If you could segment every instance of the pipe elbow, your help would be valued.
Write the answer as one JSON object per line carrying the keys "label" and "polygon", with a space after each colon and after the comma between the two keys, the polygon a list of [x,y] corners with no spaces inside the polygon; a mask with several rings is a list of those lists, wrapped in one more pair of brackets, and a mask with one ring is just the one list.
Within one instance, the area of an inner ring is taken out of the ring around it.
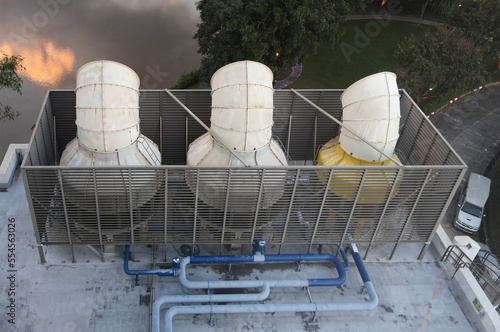
{"label": "pipe elbow", "polygon": [[344,271],[348,271],[350,267],[350,264],[347,256],[343,248],[341,246],[340,248],[340,252],[342,257],[343,263],[344,261],[343,265]]}
{"label": "pipe elbow", "polygon": [[[164,317],[165,331],[169,332],[173,331],[173,320],[175,316],[176,315],[177,315],[179,311],[179,307],[177,306],[175,306],[171,308],[166,312]],[[160,332],[159,329],[159,325],[157,330],[153,330],[153,332]]]}
{"label": "pipe elbow", "polygon": [[378,305],[379,299],[374,287],[371,281],[367,281],[366,283],[365,281],[365,286],[369,295],[370,299],[371,300],[367,303],[369,311],[370,310],[375,309]]}

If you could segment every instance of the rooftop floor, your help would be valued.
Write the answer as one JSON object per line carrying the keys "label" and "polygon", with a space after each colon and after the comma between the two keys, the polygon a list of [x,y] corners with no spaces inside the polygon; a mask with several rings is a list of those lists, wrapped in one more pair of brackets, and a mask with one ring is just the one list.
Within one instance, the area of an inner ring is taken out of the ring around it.
{"label": "rooftop floor", "polygon": [[[12,187],[0,194],[0,237],[2,278],[15,277],[15,295],[9,295],[9,282],[0,283],[0,302],[4,308],[15,298],[15,325],[9,323],[8,308],[0,322],[0,331],[148,331],[150,324],[151,289],[156,297],[168,294],[182,294],[190,291],[181,289],[178,279],[154,277],[154,288],[150,277],[142,276],[137,287],[134,278],[123,273],[123,247],[116,247],[116,254],[107,254],[106,262],[85,246],[75,246],[76,263],[71,263],[71,255],[68,246],[45,246],[47,264],[40,265],[30,214],[22,180],[18,173]],[[422,244],[401,244],[392,261],[387,260],[394,245],[374,245],[364,263],[379,297],[379,305],[375,310],[364,312],[318,313],[314,322],[312,313],[242,314],[214,315],[214,327],[209,326],[209,315],[178,315],[174,321],[174,330],[179,331],[312,331],[407,331],[421,329],[428,331],[472,331],[476,330],[465,317],[451,281],[451,274],[439,262],[430,249],[421,262],[416,259]],[[234,265],[230,274],[226,266],[195,267],[189,270],[189,278],[201,280],[234,279],[296,279],[317,278],[331,270],[325,264],[303,264],[299,272],[295,271],[295,265],[276,265],[270,266]],[[347,275],[347,281],[342,287],[310,288],[314,301],[363,302],[368,297],[361,292],[363,284],[353,261]],[[271,296],[265,303],[284,303],[309,302],[306,290],[293,289],[271,289]],[[151,248],[135,247],[134,262],[129,263],[131,269],[150,268],[152,260]],[[15,265],[8,267],[8,234],[15,234]],[[176,254],[173,249],[160,246],[157,261],[160,267],[166,255],[170,261]],[[289,246],[286,251],[298,253],[303,252],[302,248]],[[15,218],[15,231],[8,230],[11,218]],[[201,255],[211,255],[210,248],[201,248]],[[323,252],[333,251],[333,247],[324,246]],[[360,252],[364,254],[365,247],[359,245]],[[270,254],[274,248],[268,248]]]}

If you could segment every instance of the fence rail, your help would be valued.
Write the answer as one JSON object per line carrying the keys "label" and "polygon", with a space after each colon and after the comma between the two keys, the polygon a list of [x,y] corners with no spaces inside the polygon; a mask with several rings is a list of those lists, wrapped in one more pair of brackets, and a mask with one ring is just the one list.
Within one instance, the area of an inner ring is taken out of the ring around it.
{"label": "fence rail", "polygon": [[460,268],[468,268],[476,279],[478,283],[490,300],[493,305],[496,306],[500,304],[500,264],[498,258],[490,252],[481,249],[475,259],[471,260],[462,250],[458,245],[452,245],[447,248],[441,260],[441,261],[446,262],[449,258],[456,270],[452,277],[452,279]]}

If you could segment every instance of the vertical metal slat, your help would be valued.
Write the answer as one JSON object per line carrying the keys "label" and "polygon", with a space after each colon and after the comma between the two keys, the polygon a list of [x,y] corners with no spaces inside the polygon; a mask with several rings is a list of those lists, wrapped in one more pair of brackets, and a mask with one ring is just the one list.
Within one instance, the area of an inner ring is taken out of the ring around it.
{"label": "vertical metal slat", "polygon": [[192,240],[193,250],[196,243],[197,223],[198,206],[199,194],[199,185],[200,173],[200,169],[197,169],[196,174],[196,182],[195,201],[195,205],[193,219],[193,231]]}
{"label": "vertical metal slat", "polygon": [[227,217],[227,213],[229,200],[229,196],[231,184],[232,176],[232,169],[229,169],[228,173],[228,177],[226,194],[224,207],[223,218],[222,230],[221,234],[221,238],[220,251],[222,252],[223,247],[224,243],[225,232]]}
{"label": "vertical metal slat", "polygon": [[61,195],[62,199],[66,225],[69,243],[70,245],[72,258],[72,262],[74,263],[76,262],[75,258],[74,251],[69,224],[69,220],[67,210],[66,201],[64,193],[63,183],[62,178],[62,174],[60,169],[58,169],[58,173],[59,183],[61,190]]}
{"label": "vertical metal slat", "polygon": [[419,200],[428,181],[431,173],[433,169],[429,169],[427,173],[426,177],[421,187],[417,196],[403,228],[401,231],[400,235],[393,249],[389,258],[389,260],[392,260],[396,250],[399,245],[404,234],[410,222],[412,216],[418,204]]}
{"label": "vertical metal slat", "polygon": [[99,204],[97,186],[96,171],[94,168],[92,171],[93,177],[94,193],[95,197],[96,211],[96,215],[98,227],[98,231],[99,241],[101,249],[101,258],[103,262],[105,261],[104,256],[104,247],[102,238],[102,234],[100,217]]}
{"label": "vertical metal slat", "polygon": [[264,185],[265,175],[265,170],[264,168],[261,172],[261,178],[259,191],[258,196],[255,213],[254,218],[254,219],[250,244],[251,245],[253,244],[255,233],[258,217],[261,199]]}
{"label": "vertical metal slat", "polygon": [[363,174],[354,200],[347,223],[345,228],[338,248],[337,253],[338,254],[344,242],[346,236],[349,229],[351,220],[357,205],[358,200],[363,187],[365,178],[367,172],[366,168],[363,172]]}
{"label": "vertical metal slat", "polygon": [[390,192],[380,217],[369,244],[367,248],[363,259],[366,260],[368,253],[375,238],[377,233],[378,233],[380,228],[387,209],[391,200],[391,198],[399,181],[400,176],[402,171],[400,168],[397,172],[396,176],[392,185],[391,188]]}
{"label": "vertical metal slat", "polygon": [[131,170],[129,168],[128,173],[128,179],[129,199],[130,219],[130,224],[131,228],[130,230],[131,238],[131,242],[132,246],[133,246],[135,242],[134,235],[134,226],[133,209],[132,186],[131,174]]}
{"label": "vertical metal slat", "polygon": [[284,243],[288,226],[290,216],[292,209],[296,191],[297,186],[299,181],[300,173],[300,169],[298,169],[296,173],[296,175],[294,184],[291,197],[290,200],[286,218],[282,236],[279,249],[279,254],[281,254],[282,247]]}
{"label": "vertical metal slat", "polygon": [[308,254],[311,251],[314,241],[319,224],[324,206],[329,190],[331,181],[333,174],[334,170],[333,167],[330,171],[329,177],[326,185],[321,204],[319,210],[314,229],[310,242],[308,250]]}

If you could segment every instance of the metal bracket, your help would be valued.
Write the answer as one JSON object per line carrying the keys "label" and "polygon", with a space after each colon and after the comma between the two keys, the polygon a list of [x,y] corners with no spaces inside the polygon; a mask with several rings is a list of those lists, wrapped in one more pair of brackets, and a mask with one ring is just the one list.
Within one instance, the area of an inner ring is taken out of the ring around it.
{"label": "metal bracket", "polygon": [[299,261],[298,260],[297,265],[295,272],[300,272],[301,271],[300,267],[301,265],[301,261]]}
{"label": "metal bracket", "polygon": [[[210,313],[210,318],[209,322],[211,328],[212,327],[214,326],[214,315],[212,311]],[[210,289],[211,288],[207,289],[207,294],[210,295]],[[211,300],[209,303],[210,307],[212,304]]]}
{"label": "metal bracket", "polygon": [[[308,297],[310,301],[310,303],[314,303],[310,292],[309,287],[305,287]],[[317,316],[317,310],[316,310],[312,312],[313,315],[310,322],[312,323],[316,322]],[[317,307],[315,304],[315,308],[317,309]]]}

